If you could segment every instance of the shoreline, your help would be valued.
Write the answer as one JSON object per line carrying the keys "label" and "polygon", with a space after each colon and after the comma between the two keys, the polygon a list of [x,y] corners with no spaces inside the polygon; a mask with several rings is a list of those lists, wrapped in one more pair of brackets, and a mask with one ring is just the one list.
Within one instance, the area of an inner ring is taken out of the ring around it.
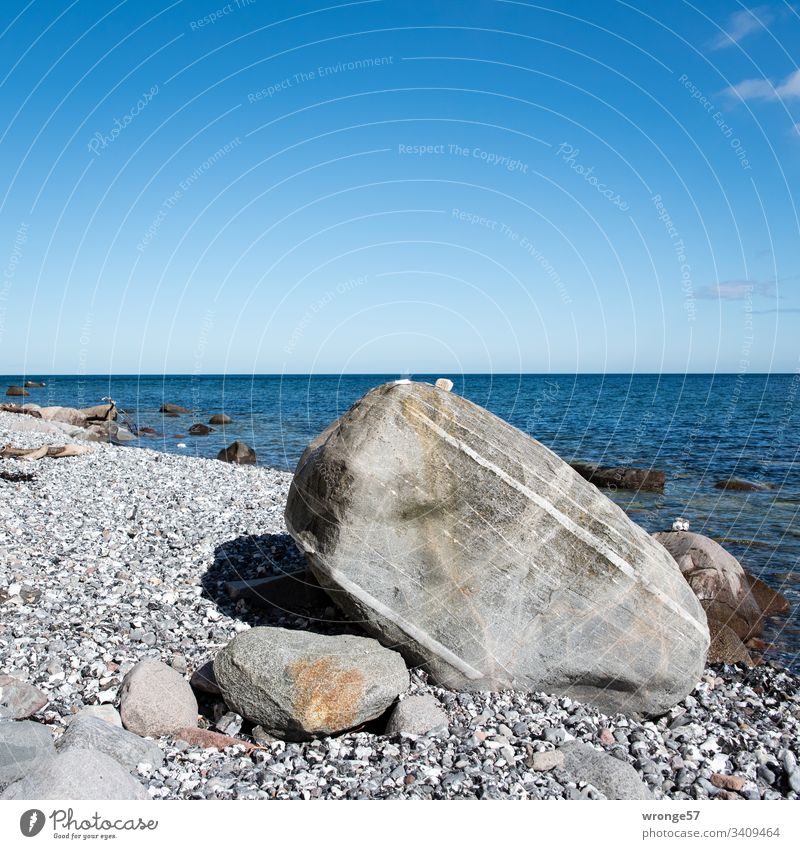
{"label": "shoreline", "polygon": [[[33,481],[1,482],[5,496],[0,507],[0,592],[26,587],[27,601],[0,604],[0,672],[20,677],[41,690],[50,702],[32,718],[60,736],[74,712],[87,705],[114,705],[124,674],[139,660],[155,657],[188,678],[239,632],[257,624],[340,633],[352,630],[329,604],[315,617],[258,608],[228,597],[227,582],[297,570],[304,562],[285,530],[283,511],[292,474],[264,467],[237,466],[215,460],[80,441],[91,446],[91,453],[65,459],[3,460],[2,470],[32,474]],[[375,726],[305,743],[266,742],[253,751],[202,749],[169,737],[159,740],[166,764],[137,776],[153,798],[601,798],[596,788],[558,769],[535,770],[536,756],[575,737],[631,765],[657,798],[799,798],[790,787],[785,752],[796,753],[800,732],[800,677],[769,663],[755,668],[708,666],[692,695],[656,721],[639,721],[623,715],[607,716],[576,701],[542,694],[453,692],[427,685],[424,673],[414,672],[409,693],[433,694],[443,706],[450,722],[447,735],[387,736]],[[1,413],[0,440],[25,447],[76,442],[62,431],[16,430],[20,415]],[[214,696],[198,694],[203,727],[213,729],[219,707]],[[715,784],[715,775],[733,776],[737,792]],[[243,746],[254,741],[247,723],[236,736]]]}

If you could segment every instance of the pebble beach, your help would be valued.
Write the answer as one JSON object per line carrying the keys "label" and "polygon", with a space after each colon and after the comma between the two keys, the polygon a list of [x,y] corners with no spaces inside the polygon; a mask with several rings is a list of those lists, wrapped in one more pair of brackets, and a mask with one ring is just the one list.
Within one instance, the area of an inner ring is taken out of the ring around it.
{"label": "pebble beach", "polygon": [[[63,459],[3,460],[0,508],[0,672],[30,683],[47,696],[48,704],[34,717],[58,740],[75,714],[90,705],[115,705],[124,675],[144,658],[161,660],[187,679],[240,632],[261,624],[334,633],[358,633],[329,605],[310,617],[259,609],[225,595],[226,582],[297,570],[302,562],[282,519],[291,476],[286,472],[96,443],[89,454]],[[691,695],[663,716],[647,722],[619,714],[610,717],[568,698],[517,692],[458,693],[429,685],[423,670],[412,670],[409,693],[434,696],[447,715],[447,727],[425,734],[386,734],[379,721],[342,735],[298,743],[263,739],[246,723],[219,723],[225,707],[211,694],[199,694],[200,727],[232,734],[238,743],[218,752],[166,736],[156,741],[164,756],[162,764],[138,764],[138,778],[152,799],[437,798],[605,798],[603,776],[566,767],[558,747],[577,739],[633,768],[655,799],[797,799],[800,788],[797,760],[800,735],[800,678],[771,661],[756,667],[709,665]],[[43,432],[13,414],[0,412],[0,443],[25,447],[76,442],[66,432]]]}

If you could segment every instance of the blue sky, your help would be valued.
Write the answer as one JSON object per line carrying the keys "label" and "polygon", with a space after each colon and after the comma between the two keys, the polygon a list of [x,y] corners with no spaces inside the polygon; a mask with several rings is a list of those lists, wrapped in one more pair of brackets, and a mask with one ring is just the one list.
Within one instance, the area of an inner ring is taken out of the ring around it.
{"label": "blue sky", "polygon": [[555,372],[796,371],[799,361],[800,13],[790,4],[602,2],[335,2],[5,0],[0,11],[0,266],[0,370],[6,373]]}

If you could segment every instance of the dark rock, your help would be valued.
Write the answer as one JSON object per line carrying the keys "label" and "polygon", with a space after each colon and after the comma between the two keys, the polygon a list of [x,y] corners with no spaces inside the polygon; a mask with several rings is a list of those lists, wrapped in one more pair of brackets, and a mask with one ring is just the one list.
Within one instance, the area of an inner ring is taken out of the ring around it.
{"label": "dark rock", "polygon": [[694,686],[701,673],[709,640],[705,615],[671,557],[613,503],[544,446],[483,409],[456,395],[423,383],[395,382],[371,391],[308,446],[296,469],[285,513],[288,528],[319,581],[346,613],[387,646],[395,646],[443,687],[466,690],[518,690],[555,692],[593,703],[606,710],[661,713],[682,699]]}
{"label": "dark rock", "polygon": [[300,613],[312,610],[324,609],[329,603],[329,598],[313,576],[306,569],[297,572],[255,579],[229,582],[225,584],[225,591],[234,602],[243,599],[252,605],[264,608],[271,608],[290,613]]}
{"label": "dark rock", "polygon": [[204,424],[200,423],[196,423],[191,426],[188,431],[190,435],[207,435],[215,431],[214,429]]}
{"label": "dark rock", "polygon": [[300,740],[337,733],[379,717],[408,686],[409,678],[404,661],[398,653],[384,648],[374,640],[349,635],[331,636],[279,628],[257,627],[238,634],[214,659],[214,672],[224,700],[230,708],[276,737],[289,740]]}
{"label": "dark rock", "polygon": [[6,800],[143,800],[149,798],[145,788],[123,767],[112,758],[102,752],[75,748],[48,760],[8,787],[0,798]]}
{"label": "dark rock", "polygon": [[7,719],[24,719],[34,714],[43,708],[48,702],[47,698],[40,690],[25,682],[5,674],[0,674],[0,720]]}
{"label": "dark rock", "polygon": [[607,467],[592,463],[572,462],[571,467],[587,480],[596,486],[604,488],[655,491],[663,491],[665,482],[665,474],[662,470],[621,467]]}
{"label": "dark rock", "polygon": [[244,465],[256,465],[256,454],[255,450],[243,442],[237,440],[229,446],[218,453],[217,459],[226,462]]}
{"label": "dark rock", "polygon": [[760,482],[754,482],[743,479],[733,477],[727,480],[719,481],[714,484],[714,488],[721,490],[727,490],[749,492],[767,492],[772,490],[772,487],[768,484]]}
{"label": "dark rock", "polygon": [[31,380],[27,380],[23,383],[25,388],[42,388],[46,386],[46,383]]}
{"label": "dark rock", "polygon": [[233,421],[231,417],[225,414],[216,414],[211,416],[209,420],[209,424],[216,425],[225,425],[229,424]]}
{"label": "dark rock", "polygon": [[31,395],[23,387],[17,386],[8,386],[6,393],[7,396],[18,397],[23,397]]}
{"label": "dark rock", "polygon": [[46,726],[30,721],[0,721],[0,786],[9,784],[21,778],[47,761],[55,757],[56,752],[50,730]]}
{"label": "dark rock", "polygon": [[217,683],[213,667],[213,660],[209,660],[201,666],[192,674],[190,683],[192,688],[211,695],[219,695],[221,692]]}
{"label": "dark rock", "polygon": [[159,408],[159,412],[172,416],[190,413],[193,411],[189,409],[176,404],[166,403]]}

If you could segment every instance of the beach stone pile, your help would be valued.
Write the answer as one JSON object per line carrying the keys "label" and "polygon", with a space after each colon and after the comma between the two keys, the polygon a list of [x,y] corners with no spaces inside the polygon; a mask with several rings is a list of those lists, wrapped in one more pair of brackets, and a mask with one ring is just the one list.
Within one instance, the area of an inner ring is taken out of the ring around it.
{"label": "beach stone pile", "polygon": [[[407,645],[415,639],[385,640],[370,625],[378,596],[355,617],[347,575],[333,572],[338,584],[316,582],[322,574],[289,537],[283,515],[292,476],[275,470],[180,457],[98,443],[91,453],[36,465],[32,476],[21,458],[0,459],[8,478],[0,481],[0,794],[9,799],[283,799],[338,798],[795,799],[799,798],[800,678],[774,665],[699,665],[693,678],[665,709],[649,718],[636,711],[542,688],[459,689],[444,685],[429,664],[417,665]],[[0,412],[0,442],[29,448],[80,441],[34,416]],[[560,478],[553,504],[569,513],[567,494],[595,507],[596,490]],[[427,556],[440,566],[455,544],[446,533],[428,536]],[[635,546],[664,554],[674,577],[681,570],[658,542],[633,531]],[[512,465],[505,473],[535,492],[536,480]],[[606,533],[612,541],[629,529],[615,514]],[[318,475],[330,485],[339,480],[324,466]],[[458,527],[439,523],[453,537]],[[465,607],[475,596],[459,594]],[[422,520],[412,508],[409,522]]]}

